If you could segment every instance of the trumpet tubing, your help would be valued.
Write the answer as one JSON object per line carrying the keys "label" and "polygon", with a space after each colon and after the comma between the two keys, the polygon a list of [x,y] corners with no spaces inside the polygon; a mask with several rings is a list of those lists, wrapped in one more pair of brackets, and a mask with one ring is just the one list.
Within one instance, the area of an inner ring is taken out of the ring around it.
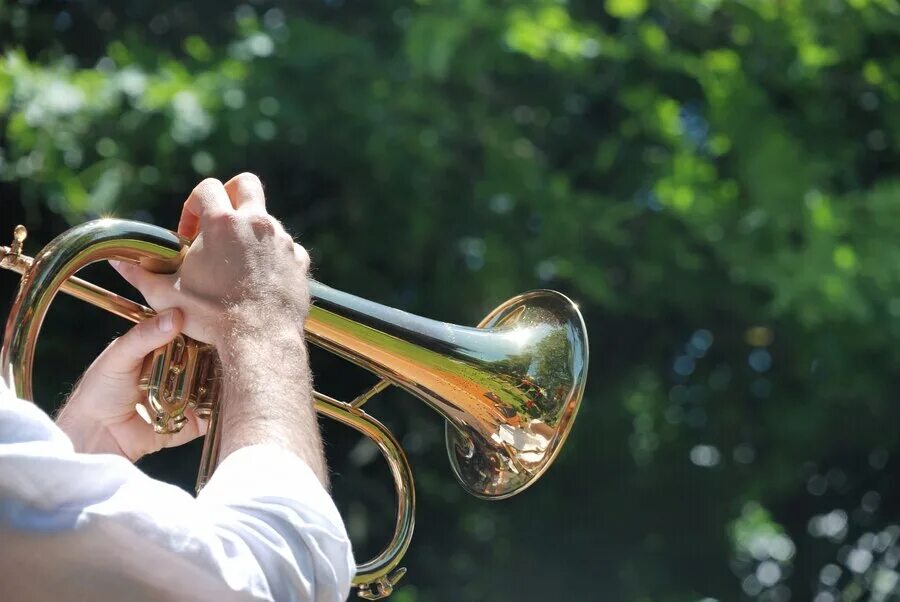
{"label": "trumpet tubing", "polygon": [[[486,499],[506,499],[533,484],[553,462],[569,433],[583,394],[588,362],[588,339],[578,307],[562,294],[544,289],[525,293],[502,303],[474,328],[428,319],[357,297],[312,280],[309,288],[314,301],[305,325],[308,340],[381,376],[380,383],[348,404],[316,392],[316,410],[361,432],[375,442],[389,464],[399,502],[394,538],[377,557],[359,566],[355,582],[363,598],[376,599],[388,595],[405,570],[396,568],[409,543],[413,529],[415,500],[413,481],[406,457],[392,433],[360,408],[373,395],[389,385],[397,385],[429,405],[446,419],[446,444],[452,470],[462,486],[472,495]],[[83,266],[105,259],[133,262],[158,273],[176,271],[190,243],[164,228],[126,220],[102,219],[74,227],[47,245],[33,260],[21,253],[26,231],[18,226],[11,247],[0,247],[0,267],[23,274],[23,282],[6,324],[0,359],[0,370],[12,389],[22,398],[32,399],[31,377],[34,348],[45,315],[55,294],[60,290],[134,322],[153,315],[154,310],[73,276]],[[182,336],[147,357],[141,379],[147,412],[158,433],[179,430],[187,406],[210,416],[197,486],[202,486],[215,468],[218,452],[218,360],[213,348]]]}

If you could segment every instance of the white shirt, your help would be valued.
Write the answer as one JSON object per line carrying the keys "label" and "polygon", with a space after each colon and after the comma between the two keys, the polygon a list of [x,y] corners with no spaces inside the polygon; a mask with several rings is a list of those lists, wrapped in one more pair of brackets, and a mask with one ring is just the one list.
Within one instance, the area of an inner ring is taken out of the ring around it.
{"label": "white shirt", "polygon": [[0,379],[0,601],[31,601],[256,600],[335,602],[347,598],[355,565],[348,536],[336,507],[309,467],[295,455],[274,446],[260,445],[241,449],[226,457],[197,498],[178,488],[150,478],[125,459],[115,455],[75,453],[70,439],[36,405],[15,399]]}

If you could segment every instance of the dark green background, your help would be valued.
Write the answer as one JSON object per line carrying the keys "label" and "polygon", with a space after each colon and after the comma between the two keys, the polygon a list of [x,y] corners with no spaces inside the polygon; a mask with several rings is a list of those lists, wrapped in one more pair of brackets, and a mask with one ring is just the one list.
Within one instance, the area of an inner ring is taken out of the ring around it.
{"label": "dark green background", "polygon": [[[417,475],[420,511],[399,602],[442,600],[592,600],[633,601],[898,599],[900,512],[897,363],[900,358],[900,4],[895,0],[702,0],[323,2],[242,3],[196,2],[0,2],[0,231],[27,222],[32,252],[68,226],[107,213],[174,227],[184,196],[200,178],[254,171],[265,181],[271,211],[312,251],[316,277],[338,288],[428,316],[471,325],[502,300],[529,288],[558,288],[581,303],[593,345],[588,386],[580,417],[558,462],[538,485],[508,502],[486,503],[465,497],[444,459],[441,420],[409,396],[392,391],[370,405],[402,438]],[[338,501],[362,560],[385,540],[393,511],[392,492],[373,449],[342,428],[325,426]],[[57,403],[85,365],[124,324],[71,300],[59,300],[48,322],[38,355],[38,396],[45,408]],[[319,352],[313,358],[318,388],[350,398],[373,377]],[[150,473],[189,487],[199,450],[197,445],[143,461]],[[15,278],[0,276],[3,299],[12,298]],[[107,267],[90,270],[102,283],[116,283]]]}

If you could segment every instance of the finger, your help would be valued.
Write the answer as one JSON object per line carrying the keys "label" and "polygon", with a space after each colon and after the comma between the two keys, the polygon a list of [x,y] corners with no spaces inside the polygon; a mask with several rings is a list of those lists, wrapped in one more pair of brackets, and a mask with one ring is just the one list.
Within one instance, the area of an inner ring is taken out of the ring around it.
{"label": "finger", "polygon": [[233,207],[238,210],[257,213],[266,213],[265,197],[262,184],[259,178],[252,173],[244,172],[232,178],[224,186]]}
{"label": "finger", "polygon": [[170,342],[179,334],[183,321],[183,316],[180,310],[172,308],[141,322],[111,343],[101,355],[107,371],[126,372],[139,368],[145,357],[155,349]]}
{"label": "finger", "polygon": [[202,222],[207,218],[226,213],[232,210],[231,202],[221,182],[213,178],[207,178],[195,187],[184,204],[178,228],[178,233],[192,240],[197,236]]}
{"label": "finger", "polygon": [[165,292],[171,289],[171,282],[172,276],[167,274],[159,274],[146,270],[138,265],[123,261],[110,260],[109,264],[130,284],[138,290],[151,305],[160,305]]}

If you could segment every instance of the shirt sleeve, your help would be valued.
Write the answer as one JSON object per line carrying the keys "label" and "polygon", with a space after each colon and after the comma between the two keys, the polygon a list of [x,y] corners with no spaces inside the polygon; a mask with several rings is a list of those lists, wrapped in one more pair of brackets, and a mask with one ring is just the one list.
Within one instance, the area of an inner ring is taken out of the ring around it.
{"label": "shirt sleeve", "polygon": [[85,600],[108,599],[151,600],[261,600],[333,602],[346,599],[355,568],[350,542],[338,511],[310,468],[294,454],[274,446],[263,445],[244,448],[225,458],[197,499],[177,487],[149,478],[124,458],[112,455],[75,453],[68,437],[36,405],[15,399],[0,383],[0,600]]}

